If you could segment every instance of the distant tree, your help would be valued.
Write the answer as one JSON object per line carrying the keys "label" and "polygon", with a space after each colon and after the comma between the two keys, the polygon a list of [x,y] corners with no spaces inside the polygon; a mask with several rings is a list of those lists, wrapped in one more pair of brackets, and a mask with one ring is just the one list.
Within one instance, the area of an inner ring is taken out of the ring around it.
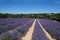
{"label": "distant tree", "polygon": [[55,13],[50,13],[53,14]]}

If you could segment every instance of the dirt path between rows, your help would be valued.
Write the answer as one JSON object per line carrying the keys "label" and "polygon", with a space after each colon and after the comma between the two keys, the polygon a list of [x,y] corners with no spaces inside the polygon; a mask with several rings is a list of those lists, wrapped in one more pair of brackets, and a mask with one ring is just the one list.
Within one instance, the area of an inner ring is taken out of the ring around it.
{"label": "dirt path between rows", "polygon": [[22,36],[22,40],[32,40],[32,35],[34,30],[35,22],[36,24],[36,19],[35,19],[31,27],[27,33],[23,38]]}
{"label": "dirt path between rows", "polygon": [[49,38],[49,40],[57,40],[53,38],[52,37],[45,29],[39,21],[37,18],[37,21],[44,32],[45,33],[47,38]]}

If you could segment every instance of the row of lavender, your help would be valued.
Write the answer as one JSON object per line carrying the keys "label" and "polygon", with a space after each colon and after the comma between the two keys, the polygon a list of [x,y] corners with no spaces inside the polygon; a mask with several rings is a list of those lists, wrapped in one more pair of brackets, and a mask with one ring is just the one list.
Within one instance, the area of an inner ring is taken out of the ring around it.
{"label": "row of lavender", "polygon": [[3,32],[10,30],[12,30],[16,28],[17,27],[24,25],[26,23],[32,19],[22,18],[0,18],[0,34]]}
{"label": "row of lavender", "polygon": [[52,36],[54,38],[57,40],[60,40],[60,22],[52,21],[54,20],[44,19],[39,19],[39,20],[43,26]]}
{"label": "row of lavender", "polygon": [[32,36],[32,40],[49,40],[46,36],[42,29],[38,23],[37,20],[34,28],[34,30]]}
{"label": "row of lavender", "polygon": [[4,19],[2,18],[1,17],[0,24],[0,40],[21,40],[21,37],[25,35],[28,30],[31,26],[34,20],[35,19],[27,18],[7,18],[9,19],[5,18]]}

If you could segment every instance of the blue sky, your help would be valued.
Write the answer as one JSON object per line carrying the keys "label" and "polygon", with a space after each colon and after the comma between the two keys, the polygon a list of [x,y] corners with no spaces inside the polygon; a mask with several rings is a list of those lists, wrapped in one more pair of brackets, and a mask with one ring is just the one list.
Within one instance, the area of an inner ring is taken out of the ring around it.
{"label": "blue sky", "polygon": [[55,13],[60,13],[60,0],[0,0],[0,12],[3,13],[52,13],[50,12]]}

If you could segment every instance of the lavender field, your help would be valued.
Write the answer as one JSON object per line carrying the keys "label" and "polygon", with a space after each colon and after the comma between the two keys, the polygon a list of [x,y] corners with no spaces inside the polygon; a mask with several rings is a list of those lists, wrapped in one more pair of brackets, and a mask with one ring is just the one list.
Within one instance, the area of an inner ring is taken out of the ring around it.
{"label": "lavender field", "polygon": [[40,18],[42,19],[29,18],[0,18],[0,40],[60,40],[60,22],[54,21],[55,20],[45,19]]}

